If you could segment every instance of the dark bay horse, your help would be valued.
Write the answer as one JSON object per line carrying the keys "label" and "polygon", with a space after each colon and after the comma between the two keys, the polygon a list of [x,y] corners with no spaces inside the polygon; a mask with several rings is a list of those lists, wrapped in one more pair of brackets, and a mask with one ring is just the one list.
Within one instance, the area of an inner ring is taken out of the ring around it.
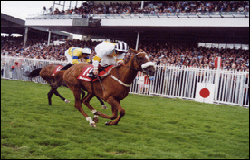
{"label": "dark bay horse", "polygon": [[[51,89],[48,93],[48,99],[49,105],[52,105],[52,98],[53,94],[60,97],[66,103],[70,103],[70,101],[66,99],[62,96],[60,94],[57,90],[57,88],[63,85],[63,86],[67,87],[63,82],[62,76],[65,71],[71,66],[63,66],[59,64],[48,64],[48,65],[42,68],[38,68],[34,70],[31,72],[25,72],[25,76],[32,78],[37,76],[41,76],[51,87]],[[105,109],[107,108],[103,101],[98,97],[97,98],[101,103],[103,109]],[[82,99],[85,95],[85,94],[82,90]]]}
{"label": "dark bay horse", "polygon": [[[70,88],[74,95],[75,99],[75,108],[78,109],[90,124],[92,127],[96,127],[96,123],[98,122],[98,116],[109,119],[115,121],[106,122],[105,125],[117,125],[121,118],[125,115],[125,111],[120,104],[120,100],[124,99],[129,93],[130,89],[130,85],[133,81],[140,70],[150,76],[153,76],[155,72],[155,67],[153,63],[149,61],[149,57],[143,50],[137,51],[130,49],[131,51],[135,53],[126,64],[122,66],[118,66],[114,68],[110,71],[110,74],[105,77],[101,81],[85,81],[77,79],[81,72],[83,68],[90,64],[78,64],[73,66],[64,72],[63,79],[66,85]],[[90,101],[93,96],[97,96],[104,100],[111,105],[112,115],[113,116],[109,116],[97,111],[90,105]],[[88,107],[94,115],[93,121],[83,110],[82,107],[82,103]],[[81,89],[88,93],[81,101],[80,97],[81,93]],[[118,110],[120,114],[118,117]]]}

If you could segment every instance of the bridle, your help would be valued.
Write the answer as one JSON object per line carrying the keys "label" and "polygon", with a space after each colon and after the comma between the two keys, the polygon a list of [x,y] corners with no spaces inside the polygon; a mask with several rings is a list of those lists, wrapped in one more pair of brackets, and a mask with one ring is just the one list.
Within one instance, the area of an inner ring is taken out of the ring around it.
{"label": "bridle", "polygon": [[[149,61],[150,62],[146,62],[146,63],[140,65],[142,69],[142,72],[146,72],[147,71],[143,70],[151,65],[153,65],[155,67],[153,63]],[[137,57],[138,54],[143,53],[145,52],[140,52],[138,53],[134,56],[133,61],[134,61],[138,62],[136,63],[139,64]],[[130,68],[136,71],[141,71],[141,70],[137,68],[133,68],[128,66],[125,67]]]}
{"label": "bridle", "polygon": [[[120,82],[120,78],[118,69],[117,67],[117,72],[118,78],[114,77],[116,76],[111,75],[111,79],[112,78],[117,81],[122,85],[126,87],[130,87],[130,84],[126,84],[121,81]],[[136,71],[136,72],[141,71],[141,69],[136,68],[127,66],[128,65],[124,65],[124,67],[132,69]],[[132,62],[136,61],[137,64],[139,64],[137,56],[139,53],[143,53],[141,52],[140,52],[136,54],[135,55],[132,61]],[[143,68],[142,65],[148,66],[149,65],[153,65],[151,63],[153,62],[148,62],[146,63],[141,65],[142,68],[143,73],[144,72],[147,72],[144,70],[144,66]]]}
{"label": "bridle", "polygon": [[[122,85],[126,87],[130,87],[130,84],[126,84],[121,81],[120,79],[119,70],[118,72],[118,67],[114,67],[117,69],[117,74],[118,78],[112,75],[110,75],[111,78],[117,81]],[[123,65],[124,67],[132,69],[137,72],[142,70],[141,69],[136,68],[125,65]],[[140,52],[136,54],[135,55],[132,61],[133,63],[134,61],[138,64],[139,64],[137,56],[139,53],[143,53],[144,52]],[[101,80],[98,78],[100,82],[101,84]],[[104,89],[102,86],[103,90],[104,90]],[[148,61],[147,63],[149,63]]]}
{"label": "bridle", "polygon": [[[141,52],[138,53],[134,55],[136,56],[134,56],[133,61],[136,61],[138,65],[138,61],[137,56],[139,53],[143,53]],[[123,65],[126,67],[132,69],[136,71],[140,71],[141,70],[137,68],[133,68],[126,65]]]}

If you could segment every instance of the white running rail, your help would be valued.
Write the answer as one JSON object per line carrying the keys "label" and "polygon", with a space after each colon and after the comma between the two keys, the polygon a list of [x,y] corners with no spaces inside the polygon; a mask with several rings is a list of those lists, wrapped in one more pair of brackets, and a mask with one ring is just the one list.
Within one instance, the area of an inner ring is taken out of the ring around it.
{"label": "white running rail", "polygon": [[[156,72],[154,76],[149,77],[145,77],[140,71],[137,76],[133,82],[130,88],[130,93],[134,94],[156,96],[160,96],[172,98],[178,98],[191,100],[195,100],[196,96],[197,83],[211,84],[215,84],[213,103],[218,104],[238,105],[240,106],[249,107],[249,72],[242,72],[221,70],[205,69],[197,68],[179,67],[163,65],[158,65],[156,68]],[[22,74],[26,71],[31,71],[37,68],[42,68],[48,64],[55,63],[64,65],[68,62],[43,60],[37,59],[17,58],[9,56],[1,56],[1,78],[5,79],[20,80],[28,81],[29,79]],[[39,83],[46,83],[40,76],[33,79],[34,82]],[[16,62],[18,62],[18,67],[12,69]]]}

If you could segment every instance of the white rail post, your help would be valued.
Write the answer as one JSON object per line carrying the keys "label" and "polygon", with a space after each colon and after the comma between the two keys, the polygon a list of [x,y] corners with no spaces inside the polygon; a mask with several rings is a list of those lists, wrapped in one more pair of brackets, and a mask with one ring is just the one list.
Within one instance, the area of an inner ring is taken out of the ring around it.
{"label": "white rail post", "polygon": [[48,39],[47,46],[49,46],[51,37],[51,31],[49,29],[49,34]]}
{"label": "white rail post", "polygon": [[24,41],[24,44],[23,46],[25,49],[27,40],[28,32],[28,27],[25,27]]}
{"label": "white rail post", "polygon": [[240,82],[239,97],[239,103],[237,103],[241,106],[243,106],[244,93],[245,87],[244,89],[245,80],[244,82],[245,78],[244,74],[242,74],[242,72],[239,73],[240,75],[241,80],[240,78],[241,82]]}
{"label": "white rail post", "polygon": [[215,67],[217,67],[216,71],[215,84],[215,88],[214,101],[215,103],[215,99],[216,100],[218,96],[217,97],[218,93],[219,80],[220,74],[221,69],[220,71],[221,61],[221,57],[220,57],[215,60],[217,60],[216,64],[217,62],[217,66]]}
{"label": "white rail post", "polygon": [[139,33],[138,31],[137,38],[136,47],[136,51],[138,51],[139,45]]}

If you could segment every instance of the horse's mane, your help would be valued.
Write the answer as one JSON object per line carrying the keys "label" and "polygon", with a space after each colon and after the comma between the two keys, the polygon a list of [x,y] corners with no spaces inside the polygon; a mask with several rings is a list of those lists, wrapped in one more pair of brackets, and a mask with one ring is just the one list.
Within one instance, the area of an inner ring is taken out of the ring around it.
{"label": "horse's mane", "polygon": [[128,64],[133,57],[134,59],[135,54],[133,54],[128,57],[130,58],[126,58],[124,61],[125,63],[123,64],[127,65],[128,65]]}

